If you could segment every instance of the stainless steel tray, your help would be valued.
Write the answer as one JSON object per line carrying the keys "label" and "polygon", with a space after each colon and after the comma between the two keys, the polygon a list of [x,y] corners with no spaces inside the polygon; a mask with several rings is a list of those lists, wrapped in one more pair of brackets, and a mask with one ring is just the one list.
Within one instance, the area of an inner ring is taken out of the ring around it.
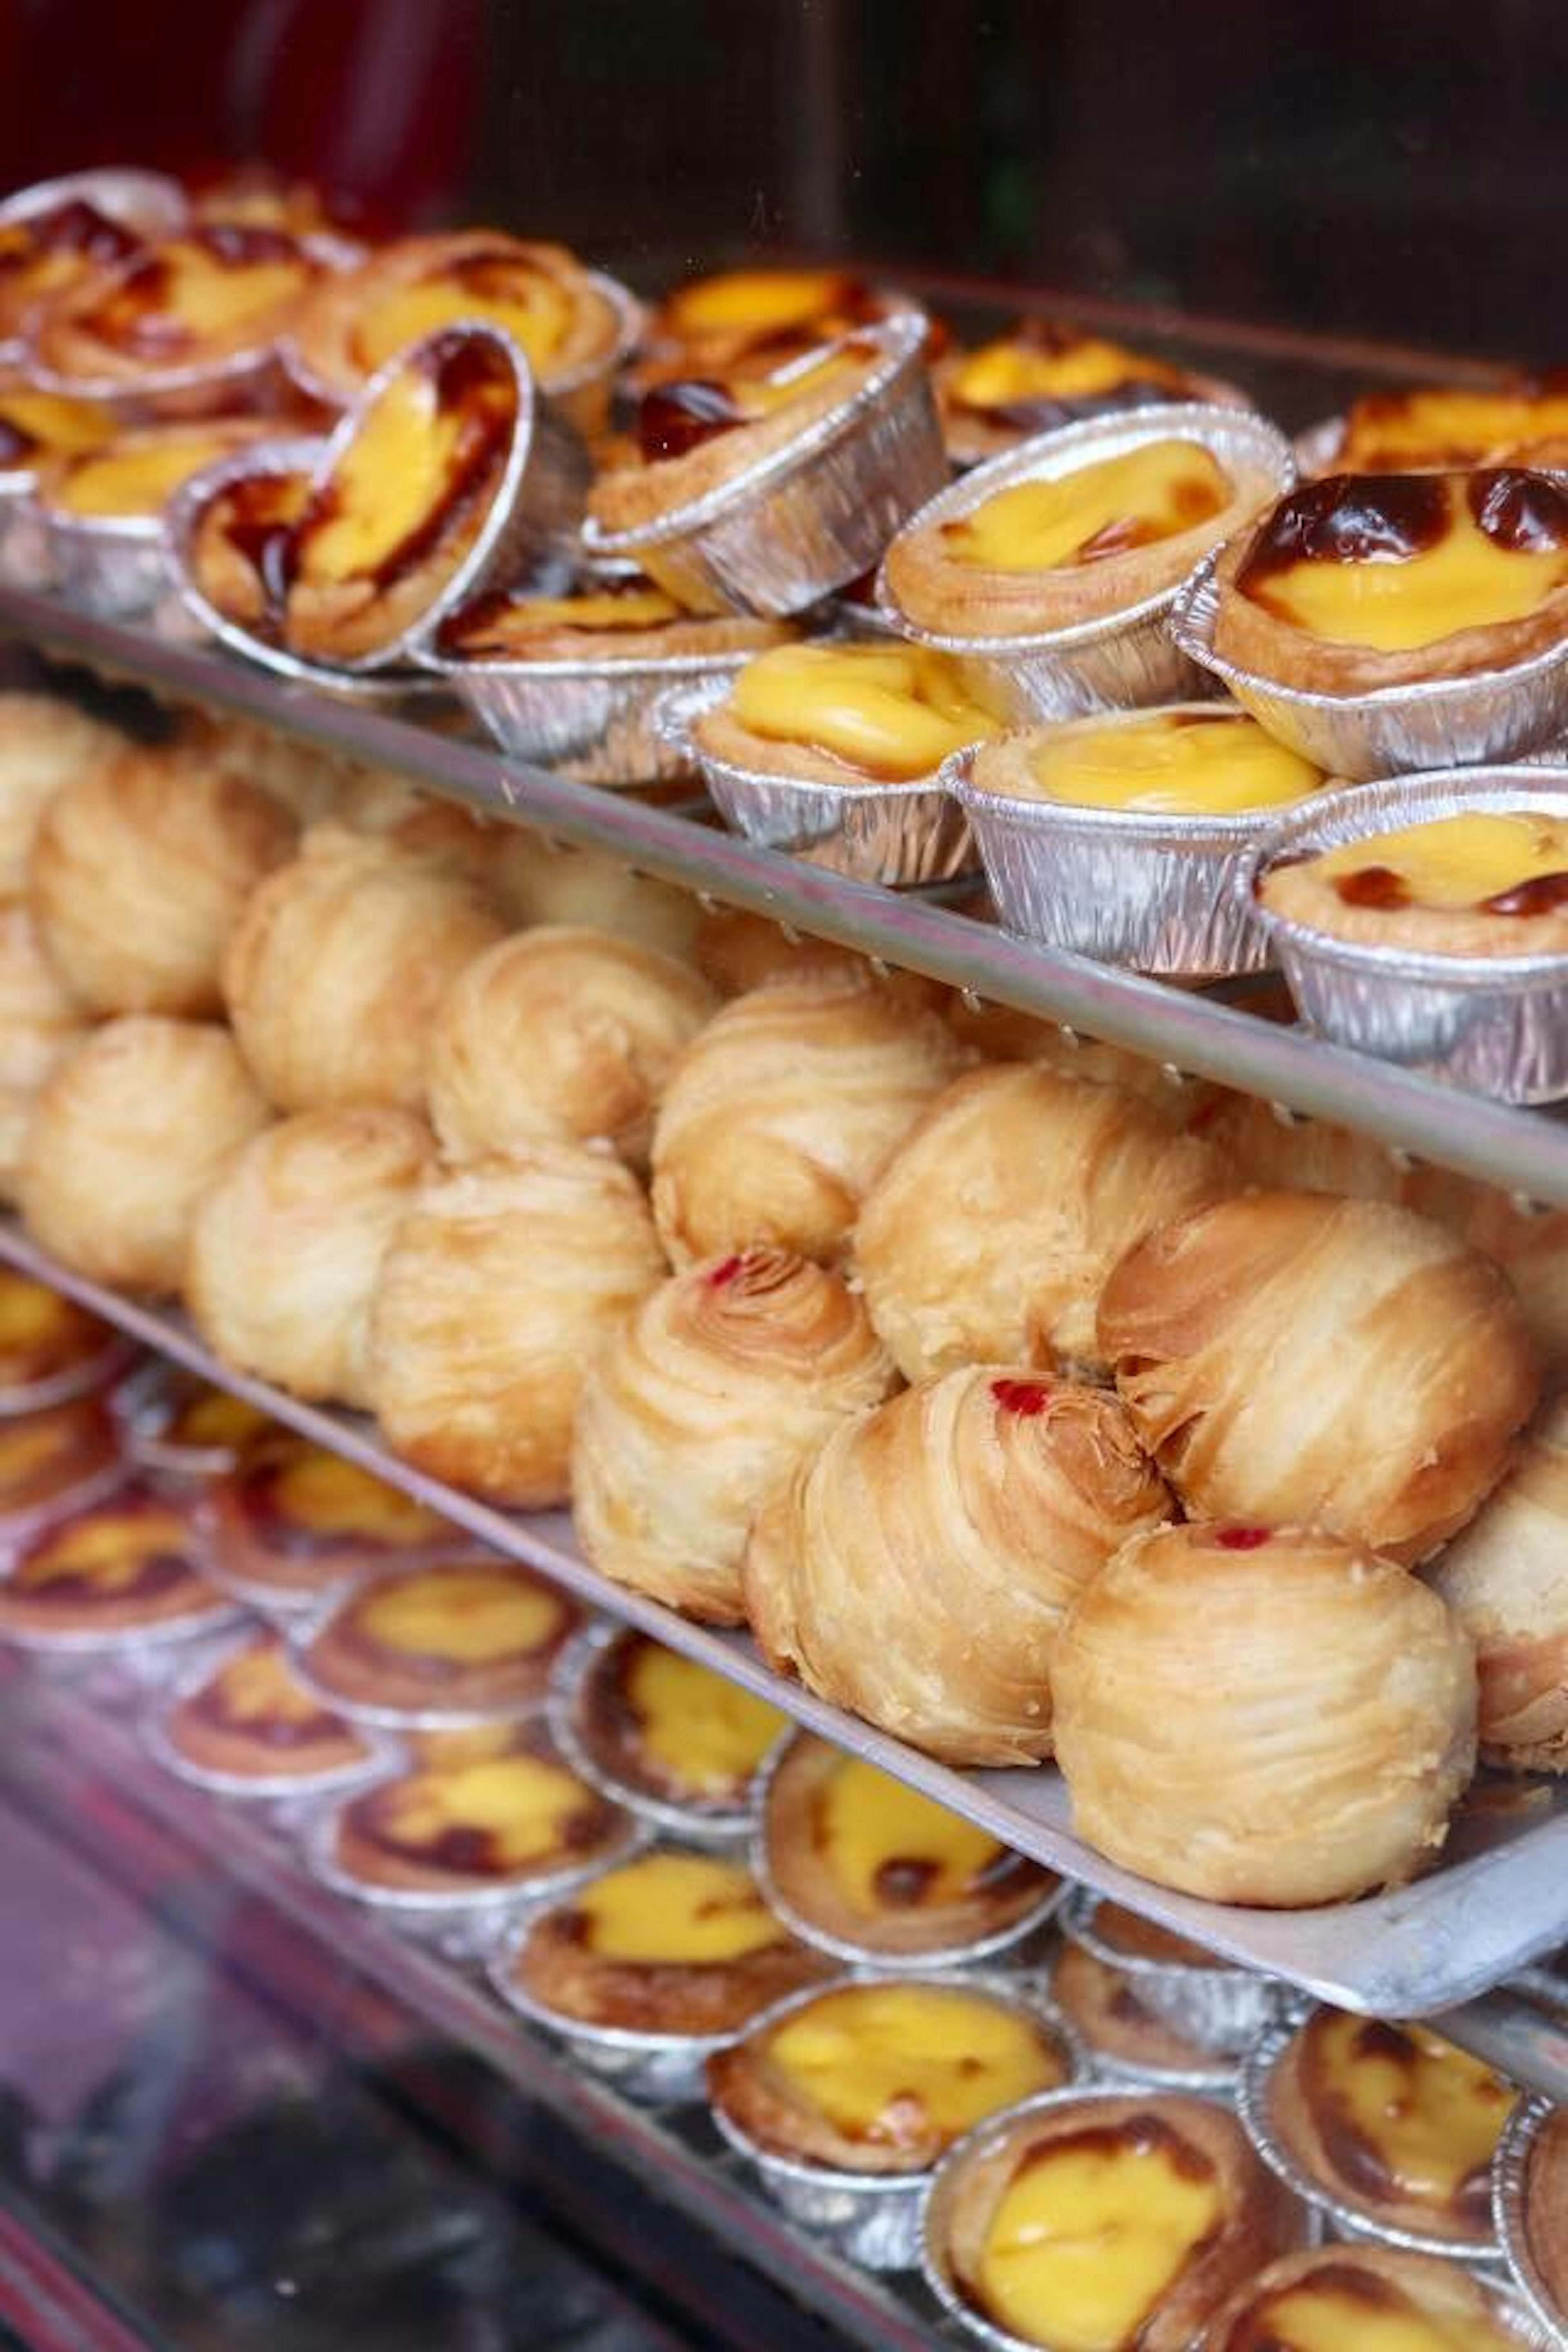
{"label": "stainless steel tray", "polygon": [[745,1635],[703,1629],[612,1583],[585,1565],[563,1513],[523,1517],[503,1513],[417,1473],[390,1455],[364,1418],[311,1409],[219,1363],[175,1314],[153,1312],[58,1269],[9,1222],[0,1223],[0,1256],[58,1287],[142,1339],[383,1475],[500,1550],[539,1568],[577,1595],[763,1696],[799,1720],[981,1824],[1006,1843],[1220,1953],[1285,1978],[1314,1995],[1353,2010],[1395,2015],[1428,2013],[1461,2003],[1568,1939],[1568,1782],[1555,1786],[1544,1805],[1521,1810],[1479,1806],[1455,1832],[1449,1858],[1416,1885],[1354,1904],[1288,1914],[1220,1906],[1162,1890],[1115,1867],[1071,1833],[1065,1787],[1053,1769],[961,1773],[931,1760],[771,1673]]}

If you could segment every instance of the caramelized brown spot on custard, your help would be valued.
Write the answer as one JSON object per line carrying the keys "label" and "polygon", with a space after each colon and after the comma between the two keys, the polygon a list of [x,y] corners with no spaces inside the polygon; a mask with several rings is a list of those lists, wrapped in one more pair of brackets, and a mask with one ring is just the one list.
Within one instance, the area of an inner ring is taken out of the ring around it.
{"label": "caramelized brown spot on custard", "polygon": [[1303,485],[1280,500],[1257,533],[1237,579],[1242,593],[1252,596],[1273,576],[1302,562],[1345,563],[1407,560],[1439,542],[1447,526],[1448,509],[1446,481],[1436,475],[1339,475]]}
{"label": "caramelized brown spot on custard", "polygon": [[637,415],[637,442],[645,464],[677,458],[749,420],[725,383],[715,380],[692,378],[655,387],[643,395]]}

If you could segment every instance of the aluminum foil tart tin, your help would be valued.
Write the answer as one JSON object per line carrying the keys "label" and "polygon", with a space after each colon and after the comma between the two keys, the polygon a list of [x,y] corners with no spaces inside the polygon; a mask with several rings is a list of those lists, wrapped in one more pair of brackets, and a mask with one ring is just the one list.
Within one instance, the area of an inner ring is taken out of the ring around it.
{"label": "aluminum foil tart tin", "polygon": [[860,881],[900,887],[948,881],[977,871],[979,860],[968,820],[942,780],[944,771],[904,783],[835,784],[745,769],[716,757],[698,741],[692,730],[695,720],[728,695],[728,680],[712,680],[669,694],[658,707],[654,725],[672,751],[700,771],[710,797],[731,829],[765,846],[792,853],[809,863]]}
{"label": "aluminum foil tart tin", "polygon": [[1568,2312],[1555,2305],[1532,2252],[1527,2223],[1527,2199],[1531,2156],[1542,2132],[1556,2110],[1548,2099],[1533,2098],[1521,2103],[1506,2127],[1494,2160],[1492,2182],[1494,2224],[1508,2272],[1538,2330],[1545,2352],[1568,2352]]}
{"label": "aluminum foil tart tin", "polygon": [[171,1714],[254,1639],[254,1631],[207,1653],[196,1663],[184,1665],[157,1709],[142,1726],[142,1743],[158,1765],[184,1782],[212,1794],[248,1801],[319,1798],[330,1792],[342,1792],[384,1776],[399,1761],[394,1744],[382,1734],[363,1734],[368,1752],[361,1760],[313,1773],[241,1774],[202,1765],[185,1755],[173,1741],[167,1726]]}
{"label": "aluminum foil tart tin", "polygon": [[1432,2255],[1470,2265],[1495,2263],[1501,2259],[1496,2235],[1461,2241],[1387,2222],[1349,2202],[1309,2171],[1284,2143],[1275,2127],[1271,2111],[1273,2079],[1289,2046],[1312,2012],[1311,2006],[1298,2004],[1292,2012],[1264,2032],[1245,2057],[1236,2095],[1237,2112],[1258,2152],[1269,2168],[1341,2236]]}
{"label": "aluminum foil tart tin", "polygon": [[0,1515],[0,1582],[10,1573],[16,1551],[34,1537],[107,1500],[129,1482],[129,1468],[123,1460],[114,1458],[43,1503],[8,1515]]}
{"label": "aluminum foil tart tin", "polygon": [[[1173,638],[1166,625],[1181,587],[1168,588],[1100,619],[1034,634],[971,636],[926,629],[903,615],[888,589],[885,564],[878,576],[877,595],[884,618],[897,634],[960,659],[1017,724],[1178,700],[1212,690],[1208,679]],[[1172,403],[1088,419],[1044,434],[971,469],[929,501],[910,521],[910,529],[958,520],[997,492],[1026,480],[1053,478],[1160,440],[1178,437],[1199,442],[1223,465],[1247,462],[1269,473],[1282,494],[1296,478],[1289,445],[1273,426],[1249,410],[1196,403]]]}
{"label": "aluminum foil tart tin", "polygon": [[[876,2175],[832,2168],[779,2155],[759,2145],[714,2103],[710,2114],[726,2142],[754,2168],[763,2186],[793,2219],[819,2233],[843,2256],[878,2272],[912,2268],[920,2262],[921,2216],[928,2190],[941,2166],[909,2174]],[[1082,2073],[1081,2053],[1070,2030],[1046,1999],[1023,1994],[1016,1979],[953,1972],[926,1979],[968,1992],[984,1991],[1049,2031],[1059,2044],[1068,2068],[1068,2095]],[[874,1980],[863,1970],[791,1995],[753,2019],[736,2042],[770,2029],[797,2009],[852,1983]]]}
{"label": "aluminum foil tart tin", "polygon": [[70,514],[29,497],[23,502],[33,528],[41,581],[89,612],[110,618],[151,613],[172,585],[162,519],[158,516],[88,517]]}
{"label": "aluminum foil tart tin", "polygon": [[1101,1899],[1087,1888],[1075,1889],[1061,1910],[1062,1933],[1097,1960],[1130,1979],[1140,2003],[1184,2037],[1233,2063],[1252,2047],[1258,2035],[1278,2022],[1290,1997],[1280,1981],[1249,1969],[1215,1963],[1211,1968],[1175,1963],[1121,1950],[1097,1933],[1094,1920]]}
{"label": "aluminum foil tart tin", "polygon": [[1537,1105],[1568,1096],[1568,956],[1447,957],[1334,939],[1273,912],[1257,898],[1257,884],[1276,863],[1427,819],[1528,808],[1568,820],[1568,776],[1539,766],[1518,765],[1395,777],[1316,796],[1247,855],[1237,885],[1248,915],[1279,964],[1304,1022],[1324,1037],[1508,1102]]}
{"label": "aluminum foil tart tin", "polygon": [[1237,667],[1214,650],[1218,598],[1211,556],[1184,585],[1169,620],[1172,637],[1192,662],[1217,680],[1277,738],[1331,774],[1360,782],[1394,773],[1506,761],[1568,732],[1568,638],[1528,659],[1485,673],[1340,696],[1293,688]]}
{"label": "aluminum foil tart tin", "polygon": [[953,753],[940,772],[942,782],[972,828],[1001,922],[1016,935],[1140,971],[1197,978],[1233,976],[1262,970],[1268,951],[1238,887],[1250,852],[1272,834],[1272,812],[1257,812],[1229,816],[1140,813],[1002,794],[976,787],[972,778],[974,751]]}
{"label": "aluminum foil tart tin", "polygon": [[[103,1345],[93,1354],[47,1378],[23,1384],[0,1387],[0,1421],[43,1411],[104,1389],[121,1379],[137,1357],[136,1344],[121,1333],[107,1333]],[[128,1383],[124,1382],[115,1395],[116,1409]]]}
{"label": "aluminum foil tart tin", "polygon": [[227,1446],[200,1446],[165,1443],[163,1434],[174,1412],[176,1382],[183,1377],[169,1360],[152,1355],[135,1368],[116,1388],[112,1404],[123,1430],[127,1454],[137,1466],[182,1484],[223,1476],[237,1465],[237,1450]]}
{"label": "aluminum foil tart tin", "polygon": [[[271,1584],[234,1573],[216,1554],[216,1548],[209,1542],[204,1570],[210,1581],[236,1602],[257,1612],[289,1633],[290,1639],[302,1639],[364,1579],[363,1570],[342,1573],[328,1583],[300,1589]],[[363,1719],[346,1705],[310,1684],[311,1694],[356,1722]]]}
{"label": "aluminum foil tart tin", "polygon": [[756,1798],[743,1807],[702,1809],[647,1792],[608,1769],[593,1754],[578,1731],[577,1710],[585,1689],[599,1663],[627,1630],[612,1621],[588,1625],[562,1648],[552,1671],[544,1704],[548,1731],[571,1768],[593,1787],[658,1831],[699,1848],[726,1847],[751,1835],[757,1819]]}
{"label": "aluminum foil tart tin", "polygon": [[583,543],[590,560],[620,555],[654,562],[660,581],[694,610],[725,608],[785,616],[803,610],[866,572],[901,523],[947,478],[948,468],[924,357],[927,323],[922,313],[904,313],[854,333],[879,346],[884,358],[851,397],[830,410],[784,447],[648,524],[617,532],[605,531],[591,517],[583,526]]}

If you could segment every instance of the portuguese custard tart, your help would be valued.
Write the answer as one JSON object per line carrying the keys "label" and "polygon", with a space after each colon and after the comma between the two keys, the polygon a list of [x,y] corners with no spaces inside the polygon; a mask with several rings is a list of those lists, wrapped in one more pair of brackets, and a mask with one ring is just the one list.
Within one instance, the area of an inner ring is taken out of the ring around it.
{"label": "portuguese custard tart", "polygon": [[1049,1964],[1048,1985],[1051,1999],[1099,2070],[1155,2081],[1166,2079],[1219,2088],[1234,2079],[1234,2064],[1175,2026],[1141,1997],[1137,1980],[1075,1942],[1063,1939]]}
{"label": "portuguese custard tart", "polygon": [[[145,1488],[128,1487],[34,1536],[21,1547],[0,1584],[0,1635],[114,1636],[209,1622],[226,1608],[224,1598],[202,1574],[202,1549],[188,1511],[177,1501]],[[28,1424],[13,1422],[0,1434],[0,1444],[11,1444]]]}
{"label": "portuguese custard tart", "polygon": [[1044,2014],[984,1985],[952,1978],[931,1981],[846,1980],[797,1998],[708,2061],[710,2095],[721,2123],[732,2126],[747,2148],[815,2168],[872,2176],[919,2174],[935,2164],[955,2140],[995,2110],[1068,2082],[1074,2068],[1068,2049]]}
{"label": "portuguese custard tart", "polygon": [[34,494],[41,506],[69,522],[109,525],[155,520],[184,481],[216,461],[253,444],[267,429],[261,421],[240,418],[216,418],[202,422],[156,425],[120,432],[90,447],[48,454],[38,466]]}
{"label": "portuguese custard tart", "polygon": [[1277,1981],[1251,1969],[1226,1962],[1216,1954],[1128,1909],[1079,1889],[1062,1914],[1064,1940],[1132,1997],[1126,2008],[1128,2020],[1145,2019],[1177,2032],[1202,2053],[1201,2063],[1210,2069],[1247,2050],[1279,2015],[1280,1990]]}
{"label": "portuguese custard tart", "polygon": [[1334,2242],[1278,2261],[1234,2294],[1204,2336],[1204,2352],[1363,2352],[1386,2344],[1392,2352],[1519,2352],[1529,2341],[1494,2288],[1453,2262],[1382,2247]]}
{"label": "portuguese custard tart", "polygon": [[1006,333],[970,351],[952,353],[940,361],[933,373],[946,446],[955,464],[971,465],[1081,418],[1176,402],[1244,404],[1243,396],[1228,385],[1059,320],[1026,316]]}
{"label": "portuguese custard tart", "polygon": [[1525,2163],[1519,2209],[1514,2224],[1523,2242],[1510,2247],[1510,2254],[1530,2273],[1531,2287],[1559,2327],[1568,2325],[1568,2110],[1557,2107],[1542,2116],[1531,2130]]}
{"label": "portuguese custard tart", "polygon": [[63,1294],[9,1265],[0,1264],[0,1415],[30,1412],[102,1386],[126,1360],[130,1344],[110,1326]]}
{"label": "portuguese custard tart", "polygon": [[1237,667],[1295,688],[1342,696],[1495,671],[1549,650],[1568,635],[1568,488],[1552,476],[1513,467],[1481,470],[1330,475],[1286,494],[1252,530],[1241,530],[1222,551],[1215,572],[1215,650]]}
{"label": "portuguese custard tart", "polygon": [[769,1891],[794,1927],[841,1959],[891,1967],[954,1965],[997,1951],[1039,1922],[1061,1884],[1055,1874],[1005,1846],[988,1832],[863,1760],[802,1732],[781,1752],[767,1780],[761,1835]]}
{"label": "portuguese custard tart", "polygon": [[121,1393],[121,1407],[126,1422],[128,1452],[142,1468],[169,1477],[205,1479],[232,1473],[247,1449],[266,1435],[280,1433],[279,1426],[259,1407],[165,1360],[153,1360]]}
{"label": "portuguese custard tart", "polygon": [[772,1911],[742,1861],[663,1848],[619,1864],[531,1923],[504,1963],[502,1980],[553,2019],[637,2033],[709,2040],[739,2032],[760,2012],[827,1975],[826,1963],[795,1938]]}
{"label": "portuguese custard tart", "polygon": [[11,214],[0,221],[0,339],[8,343],[25,332],[33,312],[46,301],[61,298],[103,272],[134,260],[145,248],[145,226],[92,199],[84,189],[60,190],[58,201],[40,203],[37,208]]}
{"label": "portuguese custard tart", "polygon": [[555,595],[516,586],[488,592],[460,606],[440,625],[437,649],[446,660],[483,665],[635,663],[745,654],[782,644],[794,635],[790,624],[747,614],[694,614],[666,591],[640,575],[589,583]]}
{"label": "portuguese custard tart", "polygon": [[118,431],[113,418],[100,404],[82,402],[38,390],[22,378],[0,373],[0,484],[20,485],[50,461],[78,457],[100,448]]}
{"label": "portuguese custard tart", "polygon": [[417,1765],[376,1783],[344,1804],[327,1829],[322,1853],[330,1870],[364,1894],[410,1895],[466,1899],[549,1892],[623,1855],[633,1837],[628,1818],[569,1770],[542,1737],[501,1753],[439,1766]]}
{"label": "portuguese custard tart", "polygon": [[726,1832],[749,1826],[761,1767],[789,1723],[784,1713],[744,1688],[629,1627],[589,1646],[560,1712],[563,1741],[595,1780],[626,1804],[688,1834]]}
{"label": "portuguese custard tart", "polygon": [[669,379],[751,365],[763,367],[861,327],[913,309],[911,301],[891,289],[874,287],[854,270],[833,268],[747,268],[688,280],[666,296],[646,320],[640,357],[627,375],[632,389],[639,391]]}
{"label": "portuguese custard tart", "polygon": [[1363,394],[1348,410],[1331,463],[1334,472],[1384,473],[1521,463],[1560,465],[1568,438],[1568,374],[1555,370],[1541,376],[1518,376],[1493,389],[1455,385],[1425,385]]}
{"label": "portuguese custard tart", "polygon": [[1302,2240],[1302,2210],[1263,2169],[1232,2114],[1205,2099],[1171,2093],[1129,2090],[1040,2101],[982,2133],[945,2167],[928,2210],[925,2254],[929,2274],[951,2309],[985,2321],[1008,2345],[1047,2347],[1049,2352],[1187,2352],[1216,2308],[1265,2263]]}
{"label": "portuguese custard tart", "polygon": [[220,479],[192,492],[192,506],[178,552],[199,595],[224,621],[267,643],[280,643],[293,570],[295,532],[311,500],[314,480],[305,455],[311,445],[300,445],[299,464],[275,467],[258,457],[253,469],[224,470]]}
{"label": "portuguese custard tart", "polygon": [[346,1597],[304,1645],[300,1659],[314,1686],[366,1716],[452,1717],[459,1727],[465,1717],[521,1713],[540,1704],[555,1655],[581,1622],[578,1609],[566,1596],[518,1563],[479,1556],[385,1573]]}
{"label": "portuguese custard tart", "polygon": [[357,1464],[291,1430],[275,1429],[244,1448],[233,1471],[211,1484],[205,1501],[215,1571],[241,1592],[281,1603],[307,1601],[351,1579],[406,1559],[452,1552],[458,1540],[448,1523]]}
{"label": "portuguese custard tart", "polygon": [[918,646],[880,642],[788,646],[760,655],[741,670],[728,697],[696,716],[690,729],[699,751],[751,772],[846,787],[910,782],[931,776],[952,752],[1000,733],[1005,720],[983,700],[957,661]]}
{"label": "portuguese custard tart", "polygon": [[1568,818],[1521,805],[1517,810],[1476,810],[1368,834],[1304,856],[1282,860],[1260,874],[1256,891],[1260,902],[1289,921],[1330,938],[1430,955],[1474,958],[1568,953]]}
{"label": "portuguese custard tart", "polygon": [[969,767],[973,788],[1013,798],[1134,814],[1230,817],[1270,811],[1300,800],[1325,782],[1321,770],[1268,734],[1256,719],[1234,706],[1210,702],[1113,713],[1030,727],[980,748]]}
{"label": "portuguese custard tart", "polygon": [[121,1477],[120,1432],[101,1395],[89,1395],[0,1421],[0,1537],[10,1537],[110,1490]]}
{"label": "portuguese custard tart", "polygon": [[1519,2095],[1515,2085],[1421,2023],[1399,2023],[1318,2007],[1290,2036],[1273,2063],[1255,2065],[1248,2089],[1249,2117],[1265,2156],[1276,2160],[1304,2194],[1347,2211],[1353,2224],[1376,2236],[1381,2229],[1485,2253],[1492,2247],[1491,2170],[1496,2147]]}
{"label": "portuguese custard tart", "polygon": [[162,1741],[182,1766],[226,1784],[304,1787],[366,1768],[376,1753],[364,1732],[321,1703],[294,1675],[286,1648],[275,1633],[252,1634],[187,1688],[158,1723]]}

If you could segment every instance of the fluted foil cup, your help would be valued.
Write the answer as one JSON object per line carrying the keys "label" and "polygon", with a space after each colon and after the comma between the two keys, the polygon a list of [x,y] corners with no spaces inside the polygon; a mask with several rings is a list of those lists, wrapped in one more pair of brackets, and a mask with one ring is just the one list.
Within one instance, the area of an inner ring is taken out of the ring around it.
{"label": "fluted foil cup", "polygon": [[1556,2110],[1546,2098],[1532,2098],[1521,2103],[1506,2127],[1493,2163],[1492,2186],[1494,2221],[1507,2271],[1539,2330],[1545,2352],[1568,2352],[1568,2312],[1556,2305],[1533,2253],[1528,2224],[1529,2174],[1532,2154],[1542,2133]]}
{"label": "fluted foil cup", "polygon": [[1507,1102],[1535,1105],[1568,1097],[1568,956],[1449,957],[1334,939],[1272,911],[1258,898],[1258,885],[1275,865],[1425,820],[1522,808],[1568,821],[1568,771],[1518,765],[1396,777],[1318,795],[1252,849],[1243,862],[1237,889],[1244,912],[1281,969],[1304,1023],[1326,1038]]}
{"label": "fluted foil cup", "polygon": [[1207,1967],[1166,1961],[1119,1949],[1098,1934],[1094,1924],[1100,1898],[1081,1887],[1071,1895],[1061,1917],[1064,1935],[1091,1957],[1128,1979],[1140,2004],[1184,2038],[1220,2058],[1235,2061],[1247,2052],[1260,2034],[1279,2019],[1289,1996],[1279,1980],[1254,1970],[1215,1962]]}

